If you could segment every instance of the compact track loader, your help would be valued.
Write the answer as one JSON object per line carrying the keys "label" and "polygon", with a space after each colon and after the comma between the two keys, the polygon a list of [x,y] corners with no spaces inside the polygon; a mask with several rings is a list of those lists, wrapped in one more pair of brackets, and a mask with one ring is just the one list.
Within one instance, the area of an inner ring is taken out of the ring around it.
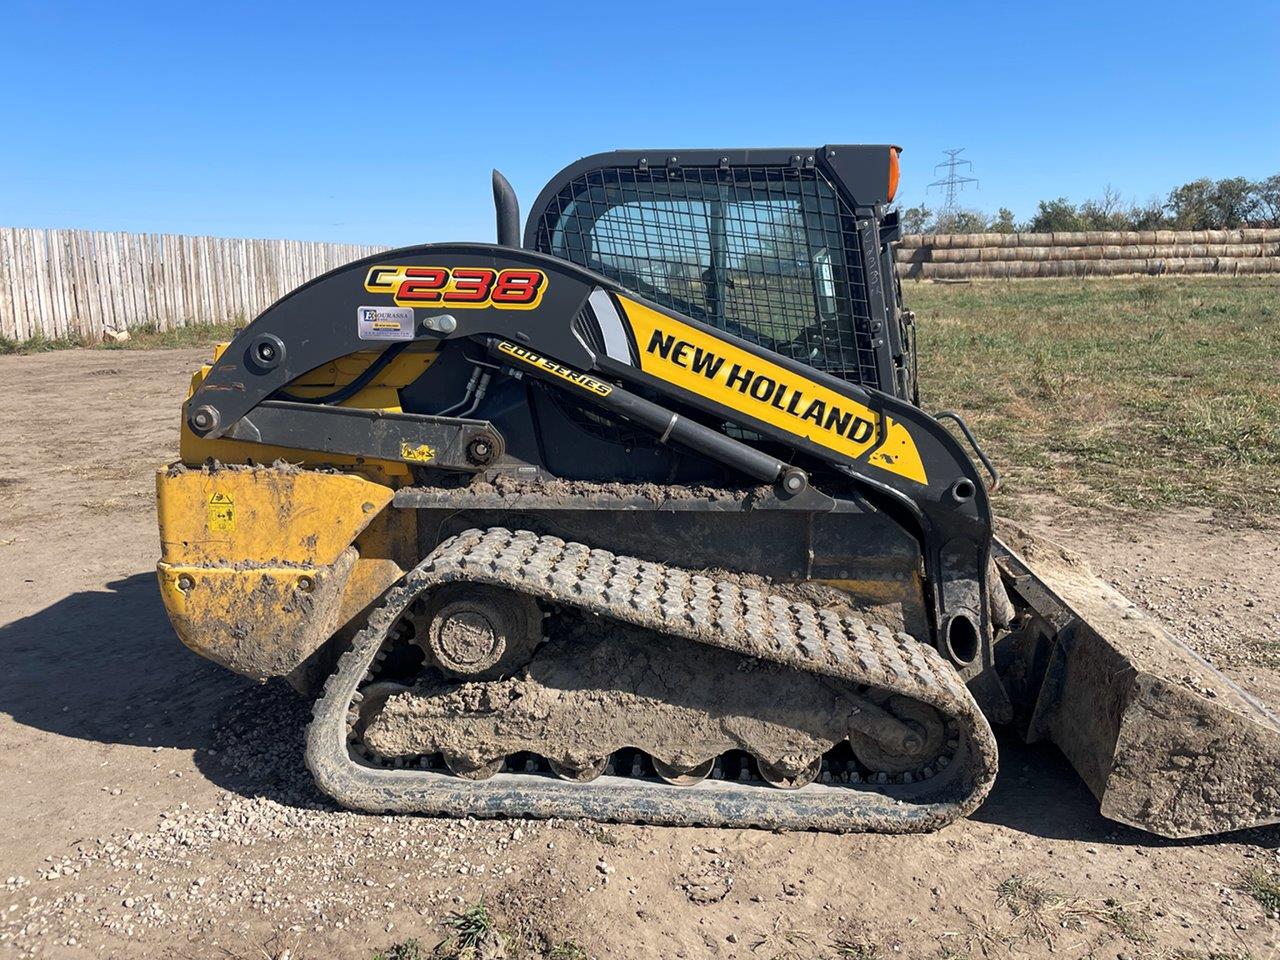
{"label": "compact track loader", "polygon": [[495,172],[499,243],[439,243],[387,251],[317,277],[270,306],[196,374],[182,413],[181,460],[158,474],[162,596],[181,640],[198,653],[251,678],[285,677],[315,699],[306,760],[322,790],[350,809],[476,816],[587,817],[621,821],[831,830],[922,831],[974,811],[997,775],[993,721],[1060,746],[1113,819],[1171,837],[1211,833],[1280,820],[1280,726],[1272,716],[1063,552],[1019,536],[1015,545],[995,537],[988,494],[998,475],[959,416],[920,409],[912,313],[903,309],[893,256],[898,149],[830,144],[816,149],[616,152],[583,159],[558,174],[539,196],[521,242],[515,195]]}

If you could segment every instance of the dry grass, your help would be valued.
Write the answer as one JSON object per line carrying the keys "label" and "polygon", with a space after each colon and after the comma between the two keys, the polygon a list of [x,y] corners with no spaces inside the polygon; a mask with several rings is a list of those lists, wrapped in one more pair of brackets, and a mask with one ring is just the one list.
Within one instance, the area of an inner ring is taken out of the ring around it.
{"label": "dry grass", "polygon": [[784,923],[783,919],[780,915],[774,919],[770,929],[759,932],[750,944],[751,955],[766,960],[810,960],[819,954],[820,948],[817,940],[807,932]]}
{"label": "dry grass", "polygon": [[1257,868],[1248,873],[1244,878],[1244,890],[1270,914],[1280,913],[1280,873],[1266,868]]}
{"label": "dry grass", "polygon": [[506,955],[510,936],[497,928],[495,921],[484,904],[480,902],[462,910],[449,913],[441,922],[451,933],[435,949],[434,955],[445,960],[497,960]]}
{"label": "dry grass", "polygon": [[1142,945],[1150,943],[1152,938],[1145,928],[1146,916],[1135,908],[1110,898],[1100,901],[1091,901],[1065,895],[1047,886],[1043,881],[1016,873],[1003,881],[996,888],[997,903],[1006,907],[1016,922],[1018,936],[1022,939],[1052,943],[1060,931],[1065,930],[1111,939],[1118,937],[1131,944]]}
{"label": "dry grass", "polygon": [[16,341],[0,336],[0,354],[28,354],[83,347],[106,350],[127,350],[203,346],[230,339],[239,328],[243,326],[243,322],[230,322],[222,324],[198,324],[162,331],[153,324],[144,324],[131,330],[129,339],[120,343],[107,339],[100,343],[87,344],[77,335],[55,338],[39,336],[23,341]]}
{"label": "dry grass", "polygon": [[1143,279],[993,281],[961,285],[905,284],[904,300],[918,316],[922,401],[927,410],[952,408],[963,412],[1006,476],[1006,492],[1051,492],[1076,503],[1153,510],[1166,506],[1203,505],[1262,522],[1280,516],[1280,281],[1263,278],[1147,278]]}
{"label": "dry grass", "polygon": [[389,948],[374,955],[373,960],[428,960],[428,955],[417,938],[411,938],[395,944]]}

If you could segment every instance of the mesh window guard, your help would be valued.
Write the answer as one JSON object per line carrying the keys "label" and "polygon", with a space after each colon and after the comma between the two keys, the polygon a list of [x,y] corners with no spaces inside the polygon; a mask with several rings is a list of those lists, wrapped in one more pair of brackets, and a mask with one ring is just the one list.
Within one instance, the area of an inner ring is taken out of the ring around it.
{"label": "mesh window guard", "polygon": [[606,167],[592,170],[570,181],[538,216],[536,249],[597,271],[653,301],[854,383],[877,386],[877,370],[853,212],[818,170],[780,166],[662,168]]}

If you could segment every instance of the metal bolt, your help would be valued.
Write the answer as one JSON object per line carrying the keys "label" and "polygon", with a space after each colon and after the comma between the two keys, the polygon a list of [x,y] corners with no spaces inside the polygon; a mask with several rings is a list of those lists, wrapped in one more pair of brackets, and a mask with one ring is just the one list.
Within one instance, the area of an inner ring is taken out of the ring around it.
{"label": "metal bolt", "polygon": [[194,587],[194,580],[189,574],[181,574],[177,579],[177,588],[184,593],[190,590]]}
{"label": "metal bolt", "polygon": [[452,315],[446,314],[436,316],[427,318],[424,322],[424,327],[429,331],[446,334],[450,334],[456,330],[458,325],[456,320]]}
{"label": "metal bolt", "polygon": [[315,586],[315,582],[313,578],[307,575],[303,575],[298,578],[297,586],[300,591],[307,593],[311,592]]}
{"label": "metal bolt", "polygon": [[285,343],[273,334],[260,334],[251,341],[248,350],[248,364],[259,373],[275,369],[283,362],[286,354]]}
{"label": "metal bolt", "polygon": [[190,419],[193,428],[202,432],[208,432],[217,426],[219,419],[219,415],[216,409],[209,405],[202,405],[193,412]]}
{"label": "metal bolt", "polygon": [[787,492],[793,494],[799,493],[807,487],[808,481],[807,477],[802,470],[794,469],[790,469],[783,475],[782,482],[783,489]]}

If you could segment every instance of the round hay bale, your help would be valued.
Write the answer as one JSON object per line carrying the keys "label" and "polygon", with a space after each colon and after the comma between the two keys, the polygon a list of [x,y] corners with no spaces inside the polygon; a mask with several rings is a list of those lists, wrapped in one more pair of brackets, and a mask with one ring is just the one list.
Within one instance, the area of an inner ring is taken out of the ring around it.
{"label": "round hay bale", "polygon": [[1033,246],[1045,246],[1052,245],[1053,241],[1053,233],[1036,233],[1028,232],[1013,235],[1016,239],[1016,246],[1022,247]]}
{"label": "round hay bale", "polygon": [[1052,248],[1052,258],[1060,260],[1081,261],[1101,259],[1100,251],[1104,248],[1100,245],[1096,245],[1069,247],[1058,247]]}

